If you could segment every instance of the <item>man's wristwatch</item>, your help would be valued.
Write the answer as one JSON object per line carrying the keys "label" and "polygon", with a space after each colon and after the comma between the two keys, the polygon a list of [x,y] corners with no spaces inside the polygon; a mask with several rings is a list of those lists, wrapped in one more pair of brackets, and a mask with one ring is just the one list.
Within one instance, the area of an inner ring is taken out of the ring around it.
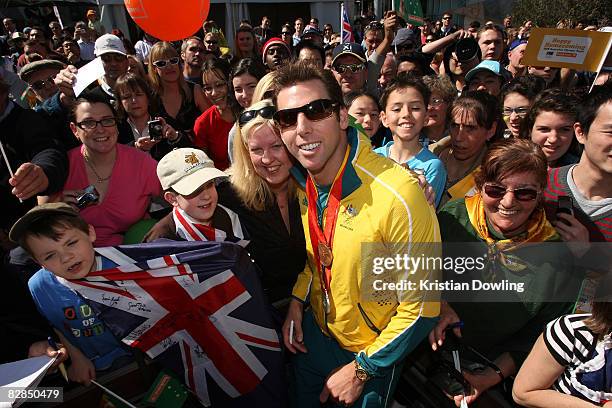
{"label": "man's wristwatch", "polygon": [[359,365],[359,364],[356,359],[354,362],[355,364],[355,377],[359,380],[363,382],[364,382],[368,381],[371,377],[369,373],[363,368]]}

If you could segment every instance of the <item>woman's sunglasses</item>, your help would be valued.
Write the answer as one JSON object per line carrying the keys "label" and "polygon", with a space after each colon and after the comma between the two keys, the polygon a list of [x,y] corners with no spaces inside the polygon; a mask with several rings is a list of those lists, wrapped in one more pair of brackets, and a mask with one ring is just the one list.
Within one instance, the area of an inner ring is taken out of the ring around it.
{"label": "woman's sunglasses", "polygon": [[531,188],[522,188],[512,189],[496,185],[490,184],[484,184],[484,191],[486,194],[488,196],[495,199],[499,199],[503,198],[508,191],[512,192],[517,200],[522,201],[534,201],[538,197],[540,193],[538,190]]}
{"label": "woman's sunglasses", "polygon": [[319,121],[328,118],[338,108],[338,103],[335,103],[328,99],[319,99],[297,108],[281,110],[277,111],[274,115],[275,122],[282,128],[289,128],[296,125],[299,113],[303,113],[309,121]]}
{"label": "woman's sunglasses", "polygon": [[158,68],[163,68],[167,66],[168,64],[173,65],[175,65],[179,63],[180,59],[179,57],[173,57],[166,60],[159,60],[152,62],[153,65]]}
{"label": "woman's sunglasses", "polygon": [[252,120],[259,116],[265,119],[271,119],[276,111],[276,106],[266,106],[258,110],[249,110],[244,112],[239,116],[238,121],[239,126],[242,127]]}

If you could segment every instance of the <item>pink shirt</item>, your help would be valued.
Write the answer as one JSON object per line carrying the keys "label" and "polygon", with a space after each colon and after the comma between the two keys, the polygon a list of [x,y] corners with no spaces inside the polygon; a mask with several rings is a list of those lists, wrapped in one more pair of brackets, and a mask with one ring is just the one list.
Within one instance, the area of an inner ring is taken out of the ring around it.
{"label": "pink shirt", "polygon": [[[107,192],[102,202],[85,208],[80,213],[84,220],[94,226],[97,237],[95,247],[120,245],[123,240],[123,234],[134,224],[146,216],[151,197],[161,195],[161,187],[156,174],[157,162],[147,154],[133,147],[117,144],[117,153],[116,160],[109,183]],[[69,174],[63,190],[81,190],[89,185],[82,151],[84,147],[80,146],[68,151],[69,165]]]}

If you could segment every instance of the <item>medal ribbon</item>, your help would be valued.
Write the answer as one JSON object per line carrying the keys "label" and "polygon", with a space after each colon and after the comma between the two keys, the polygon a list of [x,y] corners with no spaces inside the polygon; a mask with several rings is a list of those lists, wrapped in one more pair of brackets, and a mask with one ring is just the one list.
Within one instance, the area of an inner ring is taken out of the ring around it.
{"label": "medal ribbon", "polygon": [[325,215],[324,222],[324,231],[319,227],[317,206],[318,192],[316,187],[310,175],[307,177],[306,186],[306,191],[308,202],[308,215],[309,233],[312,247],[323,292],[327,295],[329,294],[331,278],[331,265],[326,267],[321,262],[319,254],[319,243],[322,242],[328,247],[331,253],[337,217],[339,211],[342,189],[342,178],[348,161],[349,153],[348,146],[341,166],[331,186],[328,198],[327,207],[322,209]]}

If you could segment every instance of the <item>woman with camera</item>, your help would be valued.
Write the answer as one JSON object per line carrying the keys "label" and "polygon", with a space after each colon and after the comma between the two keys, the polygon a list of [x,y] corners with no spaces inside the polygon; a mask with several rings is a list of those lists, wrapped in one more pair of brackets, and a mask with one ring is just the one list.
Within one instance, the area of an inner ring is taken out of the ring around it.
{"label": "woman with camera", "polygon": [[75,136],[82,142],[82,146],[76,147],[68,152],[69,166],[69,173],[61,194],[50,198],[51,201],[63,201],[78,207],[84,220],[95,228],[97,238],[94,244],[96,247],[118,245],[122,243],[124,233],[134,224],[145,217],[152,198],[161,194],[161,188],[156,173],[157,163],[147,154],[135,148],[117,143],[118,132],[117,121],[113,107],[104,99],[94,94],[83,93],[75,103],[70,127]]}
{"label": "woman with camera", "polygon": [[189,139],[192,139],[192,131],[194,123],[200,112],[194,99],[193,91],[185,80],[182,73],[180,56],[174,47],[169,42],[158,42],[152,47],[148,57],[148,78],[152,92],[151,102],[154,111],[164,118],[166,122]]}
{"label": "woman with camera", "polygon": [[191,142],[188,138],[168,124],[162,116],[153,117],[149,87],[145,79],[137,75],[128,73],[118,78],[114,87],[114,92],[117,99],[117,114],[119,121],[118,126],[120,133],[133,135],[135,147],[145,152],[149,152],[154,159],[159,160],[166,154],[175,148],[191,146]]}
{"label": "woman with camera", "polygon": [[[547,182],[547,160],[541,149],[530,141],[519,139],[511,139],[496,143],[487,151],[480,169],[475,176],[476,191],[474,195],[447,203],[438,214],[442,238],[445,243],[445,257],[452,248],[452,242],[461,243],[460,255],[475,259],[484,258],[483,266],[461,274],[455,270],[445,271],[447,282],[451,280],[472,283],[472,292],[446,292],[448,302],[442,302],[439,323],[428,337],[433,351],[440,349],[452,334],[447,330],[450,326],[463,344],[480,353],[479,368],[469,364],[463,374],[472,389],[454,397],[458,407],[464,396],[469,404],[485,392],[516,373],[546,323],[559,316],[570,311],[579,290],[581,278],[571,275],[572,255],[564,244],[549,244],[560,241],[560,236],[545,217],[543,191]],[[509,288],[490,291],[476,289],[473,281],[491,283],[506,282]]]}

